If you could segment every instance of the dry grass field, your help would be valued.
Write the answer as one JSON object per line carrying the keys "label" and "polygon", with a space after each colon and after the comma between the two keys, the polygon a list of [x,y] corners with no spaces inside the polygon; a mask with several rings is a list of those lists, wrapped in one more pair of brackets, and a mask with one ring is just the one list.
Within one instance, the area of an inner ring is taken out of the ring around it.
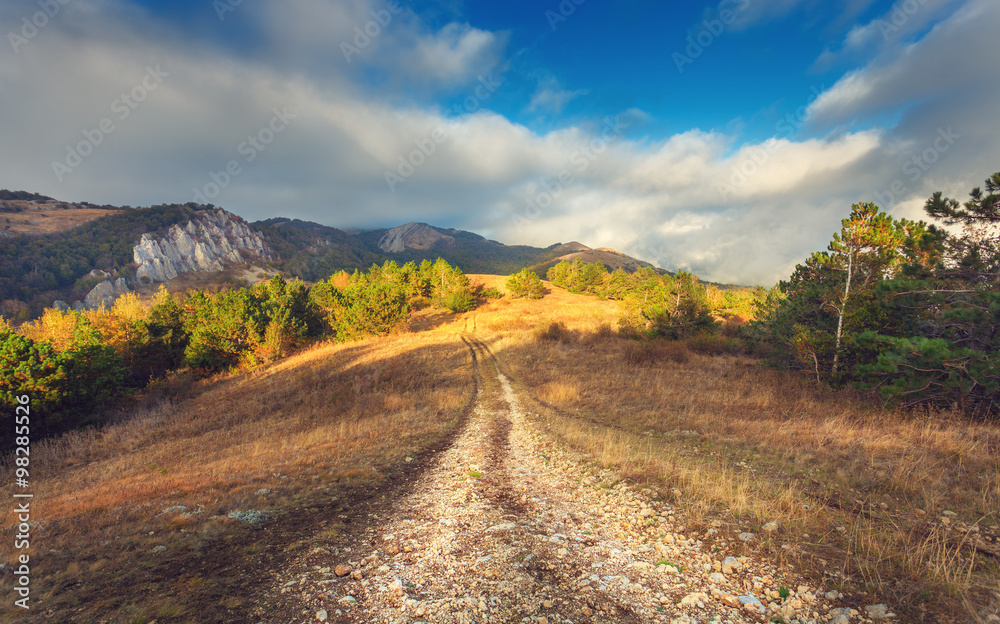
{"label": "dry grass field", "polygon": [[[227,614],[246,613],[257,600],[259,576],[360,519],[351,512],[370,492],[391,486],[405,470],[419,470],[422,452],[443,445],[474,399],[473,366],[461,334],[469,331],[490,346],[504,372],[529,401],[534,421],[600,464],[619,469],[625,478],[641,482],[684,510],[691,534],[763,552],[815,579],[816,585],[888,602],[903,622],[987,622],[1000,608],[1000,426],[966,421],[951,413],[911,414],[882,410],[860,396],[821,389],[803,376],[771,370],[747,356],[722,353],[718,342],[640,343],[616,335],[617,304],[550,288],[540,301],[499,299],[462,316],[429,309],[414,314],[408,333],[355,343],[319,346],[262,369],[194,381],[178,378],[157,383],[142,395],[133,414],[99,431],[76,433],[34,445],[32,457],[37,526],[33,538],[38,599],[51,613],[32,613],[27,622],[54,621],[51,614],[66,613],[72,622],[226,621]],[[503,278],[473,275],[473,283],[502,288]],[[267,516],[257,527],[245,523],[249,511]],[[757,534],[747,546],[733,538],[741,530]],[[0,561],[10,562],[10,543],[0,545]],[[0,483],[11,483],[10,466],[2,467]],[[16,615],[9,605],[2,605],[0,619]],[[11,486],[3,485],[0,495],[10,499]]]}
{"label": "dry grass field", "polygon": [[551,293],[539,301],[500,301],[481,309],[473,322],[513,378],[535,399],[538,423],[604,465],[618,467],[627,477],[652,485],[685,509],[692,525],[706,530],[721,522],[720,535],[731,540],[734,532],[750,531],[757,535],[757,543],[778,558],[809,572],[830,588],[867,592],[873,599],[888,600],[904,621],[986,622],[1000,607],[1000,426],[970,422],[950,413],[910,414],[884,410],[849,392],[832,393],[795,374],[772,370],[747,357],[698,353],[713,350],[716,342],[642,343],[618,337],[613,331],[614,305],[549,287]]}
{"label": "dry grass field", "polygon": [[[254,597],[255,577],[319,539],[336,533],[355,501],[390,481],[408,457],[418,461],[422,452],[443,442],[473,398],[470,357],[464,344],[454,335],[403,334],[385,339],[317,347],[263,369],[194,382],[164,382],[148,391],[143,403],[127,421],[96,431],[71,434],[34,445],[32,452],[34,501],[32,548],[35,605],[43,605],[23,622],[190,622],[229,621],[225,614],[245,613]],[[0,621],[25,614],[8,602],[0,607]],[[11,542],[3,543],[0,561],[11,563]],[[6,485],[14,481],[6,465],[0,478]],[[240,519],[266,519],[257,529]],[[1,493],[10,501],[12,487],[5,485]]]}
{"label": "dry grass field", "polygon": [[109,210],[93,208],[59,208],[60,204],[48,205],[33,206],[25,212],[5,213],[0,213],[0,229],[10,233],[47,234],[65,231],[71,229],[91,220],[117,212]]}

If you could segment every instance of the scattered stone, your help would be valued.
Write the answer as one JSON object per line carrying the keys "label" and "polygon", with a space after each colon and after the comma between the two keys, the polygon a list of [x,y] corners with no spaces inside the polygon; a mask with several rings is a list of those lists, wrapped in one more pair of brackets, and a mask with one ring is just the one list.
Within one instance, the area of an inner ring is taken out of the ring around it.
{"label": "scattered stone", "polygon": [[889,610],[887,604],[877,604],[873,605],[868,605],[863,608],[867,612],[868,616],[874,620],[883,620],[888,619]]}
{"label": "scattered stone", "polygon": [[755,534],[748,532],[739,533],[738,537],[741,541],[745,542],[749,542],[755,538]]}
{"label": "scattered stone", "polygon": [[516,524],[513,522],[505,522],[489,527],[486,531],[487,533],[497,531],[507,531],[516,528]]}
{"label": "scattered stone", "polygon": [[750,595],[739,596],[738,600],[745,610],[754,613],[761,613],[765,612],[765,608],[758,598]]}
{"label": "scattered stone", "polygon": [[707,594],[700,592],[696,592],[686,595],[680,602],[680,606],[695,606],[704,607],[704,603],[708,600]]}
{"label": "scattered stone", "polygon": [[830,611],[830,624],[849,624],[850,620],[851,610],[847,608],[838,608]]}
{"label": "scattered stone", "polygon": [[[616,622],[631,609],[642,621],[689,624],[785,621],[803,624],[831,624],[828,613],[833,607],[791,569],[762,558],[725,556],[755,535],[741,532],[752,527],[715,520],[715,543],[702,544],[702,532],[686,526],[687,517],[593,461],[579,462],[576,453],[534,426],[518,406],[507,380],[499,375],[497,384],[480,386],[481,400],[451,447],[437,456],[398,502],[386,499],[391,509],[376,508],[366,517],[350,517],[364,532],[354,541],[334,540],[321,551],[304,552],[276,585],[300,614],[297,622],[312,621],[321,608],[330,608],[328,619],[391,623],[462,622],[515,622],[522,624],[559,624],[569,622]],[[847,611],[850,624],[870,623],[879,613]],[[479,479],[460,478],[482,466],[489,466],[489,477]],[[497,423],[503,424],[503,452],[497,454]],[[757,527],[766,537],[777,526],[775,521]],[[783,598],[776,590],[781,584],[798,590]],[[392,556],[395,548],[412,554]]]}
{"label": "scattered stone", "polygon": [[725,575],[730,575],[744,566],[736,557],[728,556],[723,561],[721,565],[721,572]]}
{"label": "scattered stone", "polygon": [[741,604],[740,600],[737,597],[730,594],[721,594],[718,598],[720,602],[732,608],[738,608]]}
{"label": "scattered stone", "polygon": [[324,609],[322,609],[316,612],[316,619],[322,622],[327,621],[328,617],[327,611]]}
{"label": "scattered stone", "polygon": [[400,579],[395,579],[389,586],[389,591],[397,595],[402,595],[403,591],[403,587],[402,583]]}
{"label": "scattered stone", "polygon": [[771,521],[773,522],[769,522],[762,527],[763,530],[768,533],[773,533],[778,530],[778,526],[777,522]]}

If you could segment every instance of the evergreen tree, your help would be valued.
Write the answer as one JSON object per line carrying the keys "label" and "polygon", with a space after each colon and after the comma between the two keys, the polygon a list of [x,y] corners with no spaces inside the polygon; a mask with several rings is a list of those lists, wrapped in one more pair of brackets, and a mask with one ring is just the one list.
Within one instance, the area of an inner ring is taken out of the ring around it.
{"label": "evergreen tree", "polygon": [[544,286],[537,274],[526,268],[510,276],[506,282],[506,289],[512,298],[520,298],[539,299],[543,297],[545,292]]}

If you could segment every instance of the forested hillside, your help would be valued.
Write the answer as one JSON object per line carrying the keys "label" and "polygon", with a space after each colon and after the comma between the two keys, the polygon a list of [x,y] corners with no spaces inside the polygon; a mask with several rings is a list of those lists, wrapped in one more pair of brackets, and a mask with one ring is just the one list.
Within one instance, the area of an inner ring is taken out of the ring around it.
{"label": "forested hillside", "polygon": [[308,280],[314,280],[339,270],[349,270],[391,260],[401,263],[418,262],[442,257],[470,273],[509,274],[529,265],[549,260],[557,256],[554,251],[558,243],[545,249],[520,245],[508,246],[470,232],[452,229],[429,227],[449,237],[428,249],[407,248],[400,252],[390,253],[380,249],[379,242],[387,231],[383,229],[348,234],[338,229],[304,221],[281,218],[276,218],[253,223],[271,237],[272,245],[282,258],[280,267],[290,274]]}
{"label": "forested hillside", "polygon": [[80,299],[97,281],[84,279],[94,269],[110,272],[124,270],[127,278],[133,259],[133,248],[143,233],[158,231],[191,218],[198,206],[187,205],[161,205],[139,210],[122,210],[68,231],[40,236],[19,235],[0,238],[0,303],[0,313],[19,322],[33,318],[56,300]]}

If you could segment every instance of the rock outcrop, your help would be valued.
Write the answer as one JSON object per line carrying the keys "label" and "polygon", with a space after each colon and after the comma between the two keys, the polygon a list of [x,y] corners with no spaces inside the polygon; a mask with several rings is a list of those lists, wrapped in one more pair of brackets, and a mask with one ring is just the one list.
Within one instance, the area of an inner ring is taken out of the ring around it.
{"label": "rock outcrop", "polygon": [[96,285],[85,297],[83,304],[87,309],[96,309],[102,307],[110,308],[118,297],[127,293],[130,291],[124,278],[120,277],[113,282],[108,279]]}
{"label": "rock outcrop", "polygon": [[165,237],[159,238],[150,233],[143,234],[139,243],[134,248],[134,260],[137,265],[136,280],[143,285],[171,280],[182,273],[199,270],[217,272],[223,270],[227,264],[246,264],[254,260],[272,261],[270,249],[259,233],[238,216],[221,210],[200,211],[185,226],[177,225],[172,226]]}
{"label": "rock outcrop", "polygon": [[391,229],[379,240],[378,245],[381,250],[390,253],[399,253],[408,248],[422,250],[430,249],[440,241],[453,241],[453,237],[441,233],[426,224],[412,222],[401,226]]}

